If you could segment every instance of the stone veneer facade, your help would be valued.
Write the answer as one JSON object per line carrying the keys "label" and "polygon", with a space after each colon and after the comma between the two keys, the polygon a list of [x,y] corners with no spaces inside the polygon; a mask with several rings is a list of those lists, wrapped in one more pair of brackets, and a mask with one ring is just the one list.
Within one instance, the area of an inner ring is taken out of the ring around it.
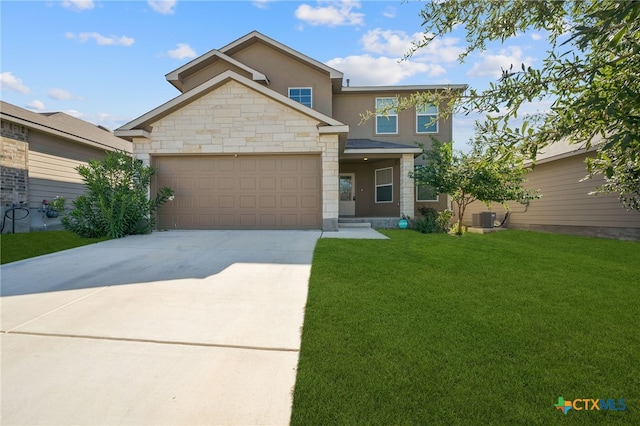
{"label": "stone veneer facade", "polygon": [[135,157],[150,165],[152,155],[207,154],[317,154],[321,156],[322,166],[323,230],[336,230],[338,223],[339,185],[338,134],[331,132],[330,126],[324,126],[316,120],[234,81],[230,81],[153,123],[149,138],[133,137],[133,149]]}
{"label": "stone veneer facade", "polygon": [[[1,124],[0,147],[0,221],[4,218],[6,209],[14,204],[23,203],[28,203],[29,197],[29,188],[28,159],[29,145],[27,141],[28,135],[28,128],[4,121]],[[30,227],[29,220],[17,220],[15,224],[11,224],[11,219],[6,219],[4,233],[15,229],[15,232],[29,232]]]}

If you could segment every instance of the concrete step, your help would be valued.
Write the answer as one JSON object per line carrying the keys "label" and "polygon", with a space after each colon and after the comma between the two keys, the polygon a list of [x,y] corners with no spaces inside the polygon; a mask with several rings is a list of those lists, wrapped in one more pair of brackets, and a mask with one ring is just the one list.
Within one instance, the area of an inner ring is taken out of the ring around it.
{"label": "concrete step", "polygon": [[338,227],[341,228],[371,228],[371,223],[367,222],[340,222],[339,220]]}

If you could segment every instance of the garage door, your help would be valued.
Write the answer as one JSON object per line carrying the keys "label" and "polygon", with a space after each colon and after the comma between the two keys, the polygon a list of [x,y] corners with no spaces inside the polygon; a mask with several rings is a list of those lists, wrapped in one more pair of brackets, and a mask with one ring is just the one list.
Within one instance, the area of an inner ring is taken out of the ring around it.
{"label": "garage door", "polygon": [[158,213],[158,225],[160,229],[320,229],[322,224],[321,211],[321,160],[319,155],[237,156],[201,156],[153,157],[156,176],[154,188],[167,185],[174,190],[175,199],[164,205]]}

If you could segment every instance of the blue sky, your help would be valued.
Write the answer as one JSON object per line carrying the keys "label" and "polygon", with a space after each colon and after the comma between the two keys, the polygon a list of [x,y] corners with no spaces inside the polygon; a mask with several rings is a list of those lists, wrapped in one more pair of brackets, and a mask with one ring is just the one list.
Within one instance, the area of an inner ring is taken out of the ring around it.
{"label": "blue sky", "polygon": [[[109,1],[87,0],[43,1],[1,1],[0,5],[1,33],[0,79],[2,100],[38,112],[62,111],[90,122],[114,129],[178,95],[178,91],[165,80],[164,75],[212,49],[218,49],[252,31],[256,30],[296,50],[343,72],[353,85],[462,84],[481,89],[499,76],[502,67],[526,65],[539,66],[545,56],[546,44],[543,34],[535,32],[520,35],[502,44],[489,45],[487,51],[471,54],[462,65],[456,58],[465,46],[464,33],[455,33],[420,51],[408,61],[398,62],[414,41],[424,36],[419,13],[424,3],[417,1],[265,1]],[[454,121],[455,147],[462,150],[472,134],[474,117],[455,116]],[[528,106],[532,112],[544,109],[547,105],[541,103]]]}

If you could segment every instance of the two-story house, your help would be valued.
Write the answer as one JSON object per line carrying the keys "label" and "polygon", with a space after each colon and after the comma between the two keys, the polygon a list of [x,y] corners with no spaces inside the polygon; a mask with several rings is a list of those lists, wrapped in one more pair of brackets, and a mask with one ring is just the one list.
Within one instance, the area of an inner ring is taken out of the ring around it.
{"label": "two-story house", "polygon": [[[422,187],[416,187],[409,174],[420,161],[421,150],[415,142],[430,145],[432,136],[442,141],[451,141],[452,120],[439,118],[437,105],[378,116],[361,124],[360,114],[375,110],[399,96],[445,87],[436,85],[356,87],[344,84],[343,73],[254,31],[220,49],[210,51],[166,75],[166,79],[182,93],[177,97],[117,129],[115,134],[132,142],[135,156],[156,168],[157,173],[152,190],[167,185],[175,190],[175,200],[166,204],[158,213],[159,227],[174,229],[310,229],[337,230],[340,217],[379,218],[398,218],[403,215],[414,216],[419,205],[424,204],[441,210],[447,207],[447,199]],[[465,85],[448,85],[455,90],[465,90]]]}

